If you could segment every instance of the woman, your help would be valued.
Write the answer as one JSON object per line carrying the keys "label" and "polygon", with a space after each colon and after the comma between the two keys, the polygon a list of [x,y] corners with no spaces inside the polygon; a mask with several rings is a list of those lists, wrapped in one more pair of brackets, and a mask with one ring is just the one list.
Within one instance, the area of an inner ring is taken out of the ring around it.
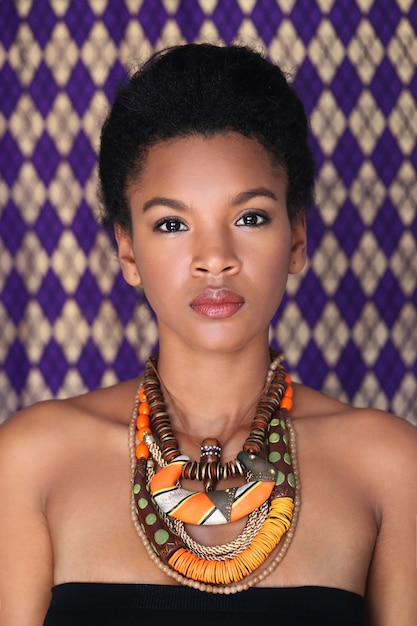
{"label": "woman", "polygon": [[2,427],[0,446],[0,482],[2,506],[0,521],[0,625],[135,624],[166,616],[174,624],[221,624],[235,618],[248,625],[258,616],[291,624],[413,626],[417,617],[415,526],[417,507],[416,470],[417,440],[414,428],[402,420],[378,411],[355,409],[290,380],[279,357],[268,346],[269,324],[281,301],[289,274],[301,271],[306,257],[305,211],[312,200],[313,166],[307,143],[307,123],[303,106],[279,69],[248,48],[187,44],[156,55],[119,92],[103,128],[99,164],[105,225],[114,227],[123,276],[130,285],[143,288],[159,324],[159,354],[148,361],[144,377],[64,401],[47,401],[20,412]]}

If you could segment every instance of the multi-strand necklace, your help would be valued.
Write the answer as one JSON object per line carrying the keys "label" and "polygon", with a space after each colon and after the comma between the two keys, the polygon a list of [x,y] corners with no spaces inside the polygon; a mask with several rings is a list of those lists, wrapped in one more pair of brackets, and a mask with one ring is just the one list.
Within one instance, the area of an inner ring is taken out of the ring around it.
{"label": "multi-strand necklace", "polygon": [[[130,444],[132,468],[132,519],[150,557],[166,573],[182,584],[212,592],[228,593],[250,588],[273,571],[286,553],[293,535],[299,504],[299,485],[295,454],[294,433],[288,414],[292,404],[292,382],[282,366],[282,358],[271,350],[271,363],[248,437],[236,459],[222,465],[220,444],[214,438],[202,441],[200,461],[192,461],[181,453],[170,423],[157,373],[157,356],[151,357],[147,362],[143,382],[138,392],[130,429]],[[194,541],[186,531],[185,524],[220,524],[246,517],[247,521],[244,529],[234,541],[218,546],[205,546]],[[218,482],[240,475],[247,481],[243,485],[222,490],[215,489]],[[181,487],[181,478],[203,482],[204,491],[191,492]],[[255,574],[285,536],[278,551],[263,571]],[[267,459],[260,456],[266,446]]]}

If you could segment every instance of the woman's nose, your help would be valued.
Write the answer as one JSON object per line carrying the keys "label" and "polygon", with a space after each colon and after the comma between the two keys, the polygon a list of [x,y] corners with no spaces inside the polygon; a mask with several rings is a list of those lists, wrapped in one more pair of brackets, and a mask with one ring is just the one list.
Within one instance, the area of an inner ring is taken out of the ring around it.
{"label": "woman's nose", "polygon": [[241,264],[235,250],[229,234],[219,232],[214,234],[202,236],[196,241],[195,248],[191,264],[191,271],[193,275],[200,275],[204,273],[209,273],[215,276],[225,272],[232,275],[239,272]]}

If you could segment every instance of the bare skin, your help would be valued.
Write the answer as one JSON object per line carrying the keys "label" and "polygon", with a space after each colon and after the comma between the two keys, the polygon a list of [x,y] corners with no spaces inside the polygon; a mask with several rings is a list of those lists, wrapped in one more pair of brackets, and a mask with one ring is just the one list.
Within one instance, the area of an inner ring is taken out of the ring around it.
{"label": "bare skin", "polygon": [[[211,140],[178,140],[152,149],[139,188],[131,190],[133,237],[117,229],[120,261],[126,280],[133,285],[142,284],[156,312],[160,334],[159,372],[174,402],[167,405],[182,453],[199,459],[199,441],[208,436],[216,436],[223,445],[223,461],[235,457],[249,431],[252,414],[268,368],[268,326],[272,310],[282,297],[287,273],[301,270],[305,257],[305,231],[303,221],[291,225],[285,215],[282,191],[285,182],[270,165],[266,154],[255,141],[225,135]],[[174,584],[148,557],[130,519],[130,464],[128,448],[128,429],[139,380],[134,380],[65,401],[50,401],[34,406],[9,419],[0,431],[0,491],[3,511],[0,517],[0,626],[41,626],[50,601],[52,585],[73,581]],[[354,409],[303,386],[295,385],[293,414],[301,481],[302,508],[294,539],[281,565],[261,583],[267,587],[315,585],[342,588],[365,596],[370,626],[413,626],[417,615],[416,525],[417,503],[417,431],[403,420],[378,411]],[[237,313],[215,322],[189,310],[192,299],[209,285],[233,289],[244,297],[244,304]],[[214,529],[205,527],[188,529],[202,543],[222,543],[237,535],[245,520]],[[275,200],[260,193],[236,206],[236,194],[247,189],[272,189]],[[168,218],[182,226],[171,235],[155,230],[155,221]],[[142,211],[145,202],[160,197],[182,201],[181,207],[159,203]],[[245,215],[255,216],[258,210],[262,227],[247,226]],[[210,221],[201,207],[210,200]],[[184,163],[184,179],[174,164]],[[164,285],[165,275],[174,263],[173,271]],[[276,291],[269,291],[274,274]],[[150,261],[157,253],[158,267]],[[278,240],[280,250],[273,256]]]}

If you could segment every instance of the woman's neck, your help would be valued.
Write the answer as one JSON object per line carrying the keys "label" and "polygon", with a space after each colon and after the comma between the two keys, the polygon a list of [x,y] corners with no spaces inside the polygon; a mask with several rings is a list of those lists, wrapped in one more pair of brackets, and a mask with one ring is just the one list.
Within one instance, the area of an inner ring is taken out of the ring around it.
{"label": "woman's neck", "polygon": [[184,350],[175,352],[175,359],[167,355],[173,353],[161,348],[158,365],[158,371],[173,429],[177,433],[182,433],[195,442],[210,437],[216,438],[223,445],[239,427],[251,423],[259,397],[264,387],[270,359],[268,346],[264,345],[263,349],[245,349],[231,353],[223,354],[207,352],[203,354]]}

